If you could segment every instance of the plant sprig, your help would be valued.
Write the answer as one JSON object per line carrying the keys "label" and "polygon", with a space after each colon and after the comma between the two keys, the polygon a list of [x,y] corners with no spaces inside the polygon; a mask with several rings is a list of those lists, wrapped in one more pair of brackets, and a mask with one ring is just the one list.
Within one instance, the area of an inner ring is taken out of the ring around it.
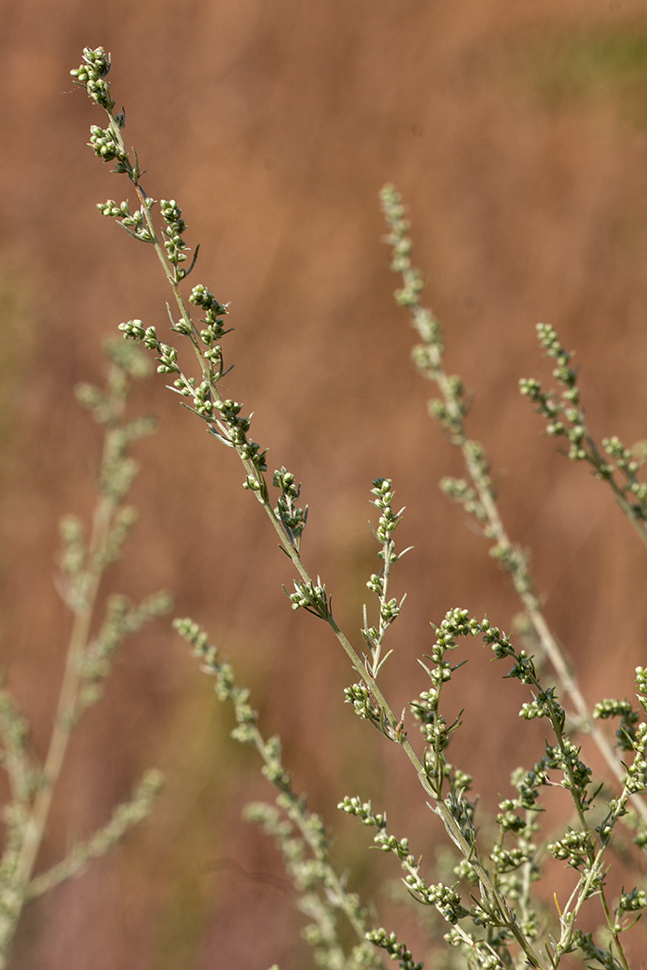
{"label": "plant sprig", "polygon": [[[72,73],[77,83],[84,87],[91,99],[106,110],[109,120],[108,129],[92,130],[90,145],[98,156],[107,161],[116,159],[115,173],[127,175],[141,203],[135,233],[137,240],[153,244],[173,291],[181,318],[176,322],[169,311],[175,332],[190,339],[201,370],[200,383],[181,369],[177,348],[159,341],[154,327],[145,328],[139,320],[120,325],[125,336],[137,340],[158,354],[158,371],[175,375],[173,389],[193,400],[192,410],[207,423],[209,431],[220,441],[236,450],[246,472],[244,486],[256,494],[279,537],[281,546],[291,560],[299,576],[291,597],[293,608],[304,608],[327,621],[360,677],[359,691],[363,695],[364,707],[354,701],[356,711],[370,718],[388,738],[401,745],[453,841],[469,856],[471,850],[463,835],[460,822],[442,800],[427,765],[421,761],[403,729],[402,718],[395,715],[364,661],[335,621],[329,596],[320,580],[314,581],[302,561],[300,548],[301,532],[296,535],[292,524],[284,522],[286,509],[278,503],[276,510],[272,505],[264,473],[267,468],[264,451],[247,437],[251,418],[240,416],[242,405],[221,396],[218,385],[223,375],[222,354],[211,342],[202,342],[180,289],[180,284],[186,274],[178,265],[186,254],[176,239],[186,229],[183,220],[180,232],[180,211],[175,202],[168,212],[162,205],[162,218],[173,220],[177,265],[170,260],[152,219],[153,200],[149,199],[140,184],[141,168],[135,151],[131,162],[123,140],[124,114],[113,114],[114,104],[106,77],[110,68],[110,57],[101,49],[84,51],[84,64]],[[509,922],[505,904],[493,885],[487,872],[479,871],[480,887],[490,909]],[[194,287],[189,302],[222,307],[205,287]],[[102,212],[123,221],[127,208],[123,204],[102,206]],[[511,930],[528,956],[532,955],[532,948],[515,925]],[[279,471],[278,486],[285,499],[285,468]]]}
{"label": "plant sprig", "polygon": [[[450,441],[461,452],[468,479],[444,478],[440,488],[463,507],[468,515],[473,518],[490,546],[490,553],[509,574],[542,653],[550,663],[563,690],[572,703],[574,720],[582,732],[591,736],[617,781],[622,784],[625,769],[603,733],[595,722],[572,669],[541,611],[540,602],[530,570],[528,554],[510,539],[497,507],[497,497],[492,482],[489,463],[483,446],[468,436],[464,423],[468,410],[463,383],[459,377],[447,373],[443,362],[444,340],[441,324],[430,310],[422,305],[423,277],[411,261],[412,242],[408,235],[409,225],[401,196],[392,185],[386,185],[381,192],[381,204],[390,232],[386,240],[393,250],[391,269],[402,276],[403,287],[395,293],[396,302],[410,311],[413,326],[422,342],[413,349],[413,360],[420,373],[439,387],[441,397],[429,404],[430,414],[440,422]],[[647,826],[647,805],[641,797],[631,801],[643,822]]]}
{"label": "plant sprig", "polygon": [[[579,949],[608,967],[627,967],[620,939],[626,914],[639,911],[643,901],[640,888],[623,893],[614,910],[606,900],[604,857],[617,821],[629,814],[628,801],[647,819],[644,802],[636,797],[645,787],[645,735],[644,724],[612,703],[600,711],[622,715],[624,751],[633,750],[633,761],[627,765],[617,757],[594,722],[566,662],[542,616],[524,553],[509,540],[500,518],[484,449],[465,434],[467,406],[461,380],[444,372],[441,325],[420,303],[422,279],[410,262],[410,242],[400,198],[391,186],[383,191],[383,205],[391,230],[395,270],[403,275],[404,286],[396,298],[410,310],[423,343],[415,352],[419,369],[439,386],[442,398],[429,408],[463,455],[470,480],[446,480],[444,486],[479,523],[493,553],[510,573],[541,647],[574,707],[579,726],[593,735],[622,787],[599,828],[590,828],[588,815],[601,789],[592,789],[591,773],[566,729],[566,714],[553,687],[541,684],[532,658],[485,618],[479,623],[464,610],[449,610],[439,628],[425,668],[431,685],[410,707],[422,734],[423,751],[420,755],[407,737],[404,712],[398,719],[376,681],[386,658],[383,640],[404,603],[388,595],[389,568],[404,553],[395,554],[392,536],[403,514],[392,509],[392,481],[378,478],[372,488],[380,518],[375,534],[381,546],[382,568],[367,583],[378,598],[379,620],[371,626],[365,609],[362,637],[369,654],[358,652],[334,619],[331,597],[320,577],[315,580],[303,563],[301,546],[307,515],[295,477],[283,467],[274,472],[271,486],[279,492],[274,503],[267,478],[267,451],[249,437],[251,415],[244,415],[242,404],[222,394],[220,383],[226,373],[221,343],[228,308],[201,283],[185,299],[181,286],[195,265],[198,248],[187,270],[186,224],[175,200],[159,203],[160,229],[155,228],[155,203],[142,188],[138,154],[128,152],[123,141],[124,113],[116,114],[107,80],[111,60],[101,48],[84,51],[84,62],[72,75],[108,114],[108,127],[91,127],[90,147],[131,181],[140,206],[135,211],[128,202],[103,202],[99,211],[115,220],[137,241],[154,246],[173,292],[176,310],[168,309],[172,333],[189,339],[198,365],[195,375],[184,363],[179,348],[158,338],[157,329],[134,319],[119,326],[125,337],[141,343],[157,355],[158,372],[172,376],[172,390],[182,396],[184,405],[206,423],[208,433],[237,453],[245,472],[243,486],[257,496],[297,574],[290,602],[324,620],[340,642],[360,680],[345,692],[355,711],[401,747],[412,764],[429,801],[461,855],[461,876],[470,882],[471,909],[458,902],[455,887],[428,885],[404,843],[384,834],[385,846],[405,862],[410,887],[419,900],[435,905],[452,925],[448,939],[469,949],[468,966],[512,970],[522,965],[555,970],[564,955]],[[501,802],[499,838],[487,856],[480,845],[474,819],[474,803],[468,799],[469,777],[447,760],[447,750],[461,718],[448,724],[440,710],[441,689],[461,666],[447,659],[460,637],[481,636],[498,658],[514,661],[509,674],[529,687],[532,696],[521,711],[525,719],[545,718],[554,737],[531,771],[516,773],[517,797]],[[264,773],[280,789],[280,805],[302,841],[294,845],[291,832],[273,812],[262,812],[264,824],[279,839],[294,876],[310,891],[302,853],[305,843],[318,861],[321,847],[301,804],[291,792],[277,742],[262,740],[245,689],[237,687],[200,630],[184,621],[183,633],[212,665],[220,695],[235,704],[238,740],[255,744],[265,762]],[[577,872],[577,883],[560,915],[559,934],[538,948],[537,916],[532,911],[529,888],[537,869],[533,842],[541,786],[559,784],[572,799],[575,822],[549,849]],[[612,942],[600,958],[576,924],[584,900],[599,895]],[[320,911],[315,932],[322,956],[332,965],[338,956],[325,912],[313,898],[306,897],[313,912]],[[393,935],[377,929],[373,941],[409,970],[417,966],[407,948]],[[620,446],[616,468],[634,475],[629,458]],[[622,492],[641,499],[641,491],[627,487]],[[481,935],[458,924],[469,919]],[[205,314],[196,325],[192,306]],[[519,914],[514,902],[522,898]]]}
{"label": "plant sprig", "polygon": [[92,859],[106,853],[135,824],[147,814],[163,780],[159,772],[148,772],[130,800],[114,809],[112,820],[87,840],[74,845],[66,857],[47,871],[33,875],[48,822],[52,801],[73,732],[86,709],[99,699],[115,651],[125,637],[136,634],[147,622],[168,612],[172,603],[167,593],[157,593],[135,607],[124,597],[114,597],[108,602],[105,619],[97,635],[92,633],[97,620],[101,582],[107,567],[117,559],[137,517],[125,500],[138,468],[128,452],[132,443],[155,428],[150,419],[125,420],[125,407],[131,381],[148,373],[148,361],[137,349],[112,340],[105,347],[110,363],[105,391],[82,384],[77,395],[104,429],[104,445],[98,480],[98,495],[89,537],[77,516],[67,516],[61,521],[61,593],[73,616],[72,625],[52,733],[44,761],[40,763],[30,748],[28,726],[6,689],[0,692],[0,746],[11,789],[11,800],[5,809],[7,828],[0,868],[0,969],[6,966],[23,905],[64,880],[72,877]]}
{"label": "plant sprig", "polygon": [[634,526],[642,541],[647,545],[647,483],[639,479],[638,472],[647,459],[644,441],[629,449],[615,436],[603,439],[601,450],[588,427],[577,381],[577,369],[571,365],[572,353],[566,351],[553,327],[546,324],[537,324],[537,338],[546,355],[557,362],[552,374],[562,391],[544,391],[537,379],[520,379],[520,391],[536,405],[536,410],[547,420],[547,434],[557,438],[565,438],[568,443],[567,457],[575,462],[584,461],[591,465],[597,477],[609,484],[623,513]]}
{"label": "plant sprig", "polygon": [[[169,308],[172,332],[189,339],[199,366],[200,377],[193,377],[182,368],[178,349],[159,340],[155,327],[145,327],[138,319],[121,324],[119,328],[126,338],[133,339],[158,354],[158,373],[175,375],[172,390],[193,401],[188,407],[207,424],[207,429],[217,440],[236,451],[245,469],[244,487],[257,496],[279,538],[280,546],[290,559],[298,575],[290,599],[294,609],[304,608],[328,623],[370,695],[376,700],[387,735],[396,740],[400,720],[392,711],[363,660],[336,622],[326,588],[319,578],[315,581],[304,565],[301,554],[301,540],[308,510],[297,505],[300,490],[293,475],[283,467],[274,472],[272,483],[280,492],[275,506],[271,503],[269,486],[264,474],[267,469],[266,450],[248,437],[252,417],[241,415],[243,405],[220,394],[219,384],[225,373],[221,345],[215,342],[226,333],[221,323],[228,306],[219,302],[203,284],[195,285],[186,301],[179,285],[187,274],[179,265],[186,256],[186,247],[178,245],[186,227],[176,203],[159,205],[166,227],[161,234],[156,229],[152,215],[155,202],[148,197],[140,182],[141,169],[135,150],[131,159],[123,139],[124,114],[115,114],[107,76],[112,61],[102,48],[83,50],[83,65],[71,72],[75,80],[108,115],[108,128],[92,130],[90,146],[103,161],[116,160],[115,173],[128,177],[140,202],[139,215],[134,216],[128,203],[105,203],[100,206],[101,213],[121,221],[135,219],[134,229],[130,222],[125,226],[137,240],[154,246],[174,295],[180,317],[177,321]],[[190,305],[205,309],[204,330],[200,331],[191,318]],[[404,747],[420,775],[421,766],[405,739]],[[169,233],[174,239],[172,260],[163,241]]]}
{"label": "plant sprig", "polygon": [[[263,762],[262,772],[277,790],[276,804],[256,803],[246,808],[247,818],[260,824],[276,840],[300,896],[300,907],[313,921],[304,932],[306,940],[314,947],[318,963],[329,970],[382,970],[383,964],[367,941],[370,925],[368,914],[357,895],[348,891],[344,879],[337,874],[330,860],[331,838],[319,816],[307,809],[305,798],[296,794],[289,774],[282,763],[280,739],[276,736],[266,740],[257,725],[259,714],[250,706],[248,689],[236,685],[232,666],[221,657],[219,649],[211,643],[206,632],[190,619],[178,619],[173,622],[176,630],[191,646],[194,653],[202,662],[201,669],[216,679],[215,688],[219,701],[233,704],[236,722],[231,736],[240,743],[253,746]],[[344,914],[355,936],[355,944],[348,953],[340,941],[338,914]]]}

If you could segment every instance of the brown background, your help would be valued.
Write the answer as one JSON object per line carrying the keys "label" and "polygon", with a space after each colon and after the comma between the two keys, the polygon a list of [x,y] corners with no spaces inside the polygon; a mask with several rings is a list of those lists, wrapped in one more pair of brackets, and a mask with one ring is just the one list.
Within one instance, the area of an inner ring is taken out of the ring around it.
{"label": "brown background", "polygon": [[[407,512],[399,543],[416,546],[397,569],[394,592],[409,594],[384,677],[396,709],[425,687],[417,660],[433,642],[428,624],[458,604],[509,629],[519,605],[482,543],[436,489],[441,475],[461,473],[458,459],[425,414],[429,391],[408,363],[413,338],[404,312],[395,307],[376,193],[385,181],[395,181],[411,207],[416,262],[425,272],[428,300],[446,325],[448,366],[463,376],[475,397],[469,432],[485,443],[501,484],[501,507],[511,535],[533,551],[534,570],[552,627],[573,658],[588,698],[631,693],[631,671],[645,656],[644,550],[602,486],[560,456],[516,388],[519,376],[549,376],[533,337],[537,320],[554,323],[568,348],[576,349],[590,424],[599,437],[616,432],[629,443],[645,435],[647,335],[647,20],[641,0],[459,0],[319,0],[236,0],[140,3],[21,0],[0,12],[0,218],[2,650],[10,686],[32,722],[35,750],[45,752],[70,620],[55,590],[58,517],[71,509],[89,516],[99,437],[73,400],[74,385],[102,374],[101,337],[134,316],[163,329],[167,294],[154,256],[97,214],[95,202],[123,198],[127,188],[85,148],[88,126],[103,118],[67,76],[87,45],[113,52],[112,95],[127,108],[126,140],[138,149],[150,195],[178,199],[189,226],[187,242],[203,244],[196,276],[233,309],[225,354],[236,366],[226,388],[256,416],[251,433],[302,481],[311,516],[305,538],[305,561],[333,593],[337,617],[356,640],[375,550],[367,525],[370,482],[391,475]],[[156,812],[120,849],[25,913],[11,967],[69,970],[304,967],[312,958],[299,941],[290,888],[271,844],[238,818],[243,803],[267,793],[253,757],[229,740],[230,719],[184,647],[161,621],[121,651],[104,702],[89,714],[71,749],[41,865],[102,823],[150,763],[164,769],[168,783]],[[142,515],[124,562],[110,574],[108,587],[139,598],[161,587],[173,590],[179,615],[191,614],[207,626],[252,690],[266,732],[280,731],[297,786],[338,830],[340,868],[352,860],[351,886],[360,886],[425,956],[406,911],[386,903],[378,882],[398,874],[392,861],[363,851],[369,837],[334,809],[342,795],[356,793],[389,810],[391,828],[429,858],[441,834],[405,764],[341,703],[348,665],[322,624],[290,610],[280,586],[293,578],[257,505],[241,488],[241,469],[168,394],[161,379],[152,379],[135,394],[134,410],[158,414],[162,431],[137,449],[143,468],[133,495]],[[468,709],[453,757],[475,776],[485,806],[494,808],[514,766],[539,758],[517,716],[522,694],[472,645],[469,663],[455,683],[455,703]]]}

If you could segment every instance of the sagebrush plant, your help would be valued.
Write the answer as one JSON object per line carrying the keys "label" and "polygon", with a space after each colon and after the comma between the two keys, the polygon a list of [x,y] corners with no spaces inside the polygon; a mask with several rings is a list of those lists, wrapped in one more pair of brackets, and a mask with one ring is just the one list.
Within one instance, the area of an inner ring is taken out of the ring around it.
{"label": "sagebrush plant", "polygon": [[[395,299],[409,310],[421,342],[414,352],[415,365],[440,391],[429,410],[464,457],[465,478],[443,480],[442,490],[462,504],[513,581],[525,619],[519,645],[486,617],[478,618],[455,606],[434,627],[435,643],[420,661],[424,686],[406,711],[393,711],[384,680],[390,653],[386,636],[404,604],[390,592],[391,571],[407,550],[397,549],[395,536],[404,511],[396,508],[391,479],[375,479],[371,490],[379,566],[366,582],[375,606],[364,609],[358,644],[337,623],[325,583],[307,569],[300,552],[308,515],[295,476],[282,466],[269,476],[265,449],[250,437],[251,420],[239,403],[221,393],[228,308],[201,282],[187,290],[185,280],[196,267],[197,247],[190,262],[183,213],[174,200],[156,202],[144,192],[137,153],[124,144],[125,113],[116,113],[107,79],[111,58],[102,48],[86,50],[73,78],[107,114],[107,127],[91,126],[90,147],[130,182],[136,201],[102,202],[98,210],[155,250],[173,294],[168,343],[159,338],[157,328],[133,319],[118,326],[128,343],[137,342],[155,354],[157,369],[218,442],[234,450],[243,466],[243,484],[262,507],[295,569],[294,589],[286,592],[293,609],[303,609],[327,623],[352,665],[354,682],[345,691],[347,702],[387,740],[399,746],[421,784],[421,799],[443,823],[453,858],[428,867],[407,839],[390,833],[385,815],[356,793],[346,796],[338,807],[374,830],[374,844],[397,858],[409,896],[435,917],[430,944],[433,966],[480,968],[555,968],[572,964],[608,968],[629,968],[624,935],[637,924],[647,903],[643,856],[647,842],[647,806],[642,795],[647,785],[647,667],[635,668],[635,703],[607,698],[590,709],[543,614],[525,553],[510,540],[501,518],[484,447],[468,437],[465,426],[467,407],[462,381],[444,370],[441,324],[421,303],[422,278],[411,262],[404,208],[396,189],[386,186],[381,197],[393,254],[392,269],[403,278]],[[277,739],[263,736],[247,689],[237,684],[231,667],[198,623],[185,618],[174,623],[215,681],[218,697],[233,704],[237,723],[233,738],[258,750],[264,774],[277,790],[275,803],[250,806],[247,813],[276,838],[309,922],[304,932],[319,965],[330,968],[381,968],[385,953],[407,970],[424,966],[395,934],[373,924],[372,909],[352,892],[330,861],[330,831],[293,788]],[[532,765],[513,768],[509,796],[501,801],[496,819],[481,820],[468,771],[449,761],[449,746],[462,721],[444,716],[443,688],[464,666],[451,660],[460,638],[478,637],[504,665],[503,676],[519,680],[528,690],[520,717],[544,720],[548,739]],[[587,462],[613,491],[621,510],[647,542],[647,486],[639,477],[644,454],[612,437],[598,446],[585,421],[575,369],[553,328],[542,325],[538,331],[541,347],[555,362],[556,390],[544,391],[538,380],[522,380],[521,389],[547,420],[549,433],[567,440],[570,459]],[[33,770],[25,752],[23,724],[5,697],[1,724],[13,798],[0,886],[7,954],[21,907],[37,885],[42,891],[58,879],[31,875],[32,864],[14,862],[44,811],[36,806],[51,794],[57,773]],[[67,528],[66,560],[73,608],[87,601],[98,580],[96,564],[90,578],[78,578],[95,561],[103,565],[119,553],[128,518],[108,529],[108,553],[91,553],[80,542],[78,525]],[[541,862],[548,854],[572,869],[571,895],[559,901],[546,884]],[[96,680],[75,662],[75,700],[55,731],[65,731],[85,702],[79,688]],[[98,644],[71,649],[103,677],[110,651]],[[544,799],[548,787],[560,787],[570,801],[570,819],[565,826]],[[622,858],[624,887],[618,898],[611,898],[606,877],[615,853]],[[609,766],[606,778],[595,778],[583,748],[594,743]],[[593,898],[599,907],[598,933],[582,931],[583,904]],[[62,879],[94,854],[87,845],[63,865]],[[615,741],[611,744],[597,722],[617,717]],[[101,421],[107,398],[85,392]],[[124,614],[144,618],[160,610],[157,605]],[[124,483],[114,489],[121,503]]]}
{"label": "sagebrush plant", "polygon": [[113,595],[104,603],[99,592],[106,569],[120,557],[124,544],[136,520],[135,510],[125,502],[138,467],[129,453],[132,443],[153,431],[156,423],[148,418],[126,419],[125,408],[131,382],[146,375],[151,368],[144,354],[113,339],[105,344],[109,365],[105,390],[84,383],[77,390],[78,398],[104,429],[104,443],[98,478],[98,495],[88,535],[79,517],[70,515],[61,520],[60,531],[62,543],[59,590],[73,617],[54,724],[45,759],[39,760],[29,744],[28,726],[7,689],[0,690],[0,757],[8,778],[10,795],[4,809],[5,837],[0,869],[0,967],[6,967],[16,930],[24,905],[75,874],[90,860],[106,853],[131,826],[146,816],[162,781],[159,771],[147,771],[131,800],[117,807],[110,821],[89,839],[75,845],[59,863],[35,875],[34,869],[46,829],[55,788],[60,776],[71,735],[87,709],[101,698],[105,678],[110,674],[114,652],[126,637],[135,634],[149,621],[170,611],[170,595],[158,592],[136,606],[124,595]]}

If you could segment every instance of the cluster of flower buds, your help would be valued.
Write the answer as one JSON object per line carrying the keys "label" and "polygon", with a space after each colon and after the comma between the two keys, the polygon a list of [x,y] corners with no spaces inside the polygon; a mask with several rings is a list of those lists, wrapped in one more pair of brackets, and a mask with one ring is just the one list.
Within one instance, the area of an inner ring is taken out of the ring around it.
{"label": "cluster of flower buds", "polygon": [[111,64],[110,55],[106,53],[102,46],[94,50],[86,47],[83,51],[83,62],[79,67],[70,72],[76,84],[85,88],[90,98],[109,112],[116,105],[110,96],[109,84],[105,79],[110,70]]}

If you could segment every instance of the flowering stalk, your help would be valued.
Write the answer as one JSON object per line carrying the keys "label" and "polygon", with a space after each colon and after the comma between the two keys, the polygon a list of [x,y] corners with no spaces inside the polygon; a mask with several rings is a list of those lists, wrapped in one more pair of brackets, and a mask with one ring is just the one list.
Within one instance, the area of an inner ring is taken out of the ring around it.
{"label": "flowering stalk", "polygon": [[[413,350],[414,362],[423,376],[437,384],[442,399],[430,402],[430,412],[442,425],[451,443],[461,451],[469,480],[445,478],[440,484],[443,491],[462,505],[467,513],[474,518],[484,536],[491,544],[491,553],[509,573],[542,652],[550,663],[562,688],[573,704],[575,722],[583,733],[590,735],[619,783],[624,779],[624,766],[593,718],[574,674],[545,619],[530,571],[527,554],[511,541],[499,513],[486,455],[481,443],[469,439],[465,427],[467,409],[462,380],[446,373],[443,360],[444,342],[441,324],[421,302],[422,276],[410,261],[411,241],[407,234],[409,227],[401,197],[392,185],[386,185],[381,192],[382,207],[391,232],[386,241],[393,247],[392,270],[402,275],[404,286],[395,293],[397,303],[409,309],[413,325],[423,342]],[[545,400],[536,382],[522,382],[522,391],[538,403]],[[632,806],[647,825],[647,805],[641,797],[633,797]],[[644,525],[637,512],[631,518],[640,532]],[[572,392],[575,374],[569,371],[569,376],[562,374]],[[545,339],[553,355],[559,356],[553,340]],[[582,412],[577,412],[580,425],[584,428]],[[568,360],[561,360],[561,369],[566,368]],[[580,443],[585,435],[583,430],[577,439]],[[640,490],[639,496],[644,501],[644,493]],[[590,460],[595,460],[589,448]]]}
{"label": "flowering stalk", "polygon": [[[473,852],[453,811],[446,805],[433,767],[418,756],[407,736],[402,717],[396,716],[378,685],[376,675],[384,658],[380,658],[384,632],[400,608],[385,599],[386,586],[375,583],[371,586],[380,598],[380,625],[375,634],[365,624],[364,637],[372,652],[370,661],[361,657],[335,620],[325,585],[311,576],[301,558],[301,538],[308,512],[296,505],[300,492],[293,475],[284,468],[274,471],[272,485],[279,493],[276,506],[272,505],[266,473],[266,451],[248,436],[252,417],[241,415],[242,405],[221,395],[219,384],[226,373],[220,340],[226,333],[223,320],[228,311],[202,283],[194,287],[186,302],[179,286],[194,267],[197,250],[188,271],[180,266],[187,258],[188,248],[183,238],[186,227],[177,203],[161,201],[160,212],[166,227],[158,234],[151,215],[155,202],[147,196],[140,182],[141,171],[136,151],[131,159],[123,141],[124,114],[116,114],[107,78],[111,60],[102,48],[84,50],[82,66],[71,72],[75,80],[108,115],[108,128],[91,127],[90,146],[103,161],[116,161],[115,173],[125,174],[133,186],[141,207],[133,214],[127,201],[118,204],[111,200],[99,206],[101,213],[118,221],[136,240],[153,245],[173,291],[180,319],[171,318],[171,331],[189,339],[199,366],[199,377],[194,377],[181,368],[178,349],[159,340],[155,327],[146,327],[137,319],[120,325],[121,332],[157,353],[158,372],[174,376],[172,390],[191,402],[185,405],[206,423],[211,436],[235,450],[245,470],[244,487],[256,495],[279,538],[281,550],[290,558],[299,577],[289,598],[294,609],[302,608],[324,620],[330,627],[361,680],[346,693],[359,715],[368,718],[388,739],[400,744],[452,840],[467,857]],[[485,868],[476,863],[484,906],[497,921],[504,923],[524,951],[532,967],[543,965],[517,924],[513,915]],[[373,484],[382,515],[380,540],[383,544],[384,564],[383,585],[394,560],[389,538],[401,517],[390,509],[390,481],[377,480]],[[205,313],[202,330],[193,321],[189,305],[200,307]]]}
{"label": "flowering stalk", "polygon": [[[598,895],[612,941],[600,962],[611,970],[627,970],[620,935],[628,928],[624,915],[641,910],[645,901],[638,888],[622,895],[614,910],[606,898],[603,858],[618,820],[627,815],[630,799],[645,820],[645,805],[638,796],[647,785],[647,729],[632,709],[608,700],[598,716],[621,716],[625,752],[634,752],[630,765],[618,759],[594,723],[575,681],[542,616],[524,555],[510,541],[500,520],[483,448],[467,438],[463,423],[467,409],[460,380],[445,373],[442,361],[442,335],[436,319],[420,305],[421,280],[409,259],[410,243],[401,203],[393,188],[384,189],[383,203],[392,231],[395,269],[404,276],[398,302],[409,307],[424,344],[416,350],[417,365],[440,387],[442,398],[430,408],[462,452],[472,482],[448,480],[443,485],[480,524],[496,556],[510,572],[539,641],[576,709],[580,726],[592,733],[621,784],[621,794],[611,802],[603,824],[591,827],[588,815],[601,789],[591,790],[591,772],[565,729],[566,716],[554,688],[541,685],[531,658],[485,618],[479,623],[464,610],[451,609],[436,631],[436,640],[424,666],[430,686],[409,706],[423,738],[420,754],[409,741],[404,712],[398,718],[384,696],[377,678],[387,658],[384,638],[405,602],[389,596],[390,567],[404,554],[395,552],[394,535],[404,510],[394,511],[392,481],[376,478],[372,492],[380,517],[375,533],[383,566],[366,584],[378,600],[378,621],[371,625],[365,608],[362,635],[367,653],[358,652],[336,622],[326,586],[305,567],[300,549],[307,516],[294,475],[282,466],[267,480],[266,451],[249,436],[251,417],[242,414],[242,405],[222,394],[220,381],[227,375],[222,348],[228,305],[218,301],[204,284],[197,284],[185,300],[182,284],[195,265],[198,249],[186,270],[185,220],[176,201],[160,201],[161,229],[157,229],[153,215],[156,204],[143,190],[138,156],[126,150],[122,134],[126,116],[116,113],[107,80],[111,59],[101,49],[84,51],[84,63],[71,74],[108,116],[108,127],[91,129],[91,148],[132,183],[139,206],[134,212],[128,201],[101,203],[101,214],[114,219],[137,241],[153,245],[173,292],[176,310],[169,312],[172,333],[189,339],[198,372],[186,367],[177,348],[160,340],[155,328],[133,319],[119,326],[124,335],[156,353],[159,374],[171,375],[172,389],[218,441],[236,452],[244,468],[244,485],[261,503],[298,577],[289,596],[293,609],[303,608],[328,624],[345,651],[359,680],[345,691],[357,714],[402,748],[411,763],[435,813],[462,857],[457,875],[469,882],[471,905],[465,905],[457,885],[429,884],[404,841],[386,834],[386,822],[358,799],[345,799],[340,808],[377,828],[381,847],[396,854],[405,871],[405,884],[420,903],[433,906],[452,927],[446,939],[467,954],[469,967],[516,969],[522,965],[555,970],[565,954],[579,950],[597,959],[596,945],[575,927],[584,901]],[[529,687],[531,698],[520,711],[524,719],[545,718],[554,738],[531,771],[518,770],[512,778],[517,795],[500,803],[500,833],[488,857],[484,854],[474,821],[475,805],[467,796],[471,779],[447,760],[447,749],[460,724],[460,716],[448,724],[439,706],[443,688],[462,664],[452,665],[449,657],[459,638],[480,636],[498,658],[514,661],[510,674]],[[264,741],[257,729],[246,691],[235,686],[199,629],[183,620],[182,632],[213,668],[221,694],[234,702],[238,724],[234,736],[256,746],[265,764],[265,773],[281,791],[279,807],[301,834],[297,852],[276,814],[255,813],[278,838],[296,882],[304,875],[302,849],[307,844],[328,880],[319,828],[295,801],[275,741]],[[538,870],[534,842],[540,787],[558,784],[570,794],[576,822],[547,848],[577,873],[577,884],[560,915],[560,932],[539,946],[539,920],[530,903],[530,885]],[[332,966],[339,958],[327,915],[312,896],[308,896],[322,953]],[[393,935],[379,928],[369,938],[409,970],[420,970],[408,949]],[[645,710],[644,675],[639,674],[639,700]],[[623,450],[617,463],[634,473]],[[628,487],[636,502],[645,498],[639,490]],[[644,825],[635,843],[647,840]],[[202,315],[196,324],[192,308]],[[353,906],[345,912],[353,922]]]}
{"label": "flowering stalk", "polygon": [[105,853],[129,828],[147,814],[163,780],[158,772],[148,772],[130,801],[116,808],[112,821],[86,842],[77,844],[63,861],[38,876],[33,875],[71,735],[85,710],[100,698],[102,684],[111,669],[112,654],[124,637],[136,633],[147,621],[170,610],[170,597],[159,593],[135,608],[122,596],[109,601],[107,617],[98,635],[92,636],[101,581],[106,568],[120,556],[122,547],[137,517],[134,511],[124,501],[137,470],[127,451],[131,443],[154,429],[149,419],[124,422],[124,410],[130,379],[147,373],[146,359],[119,344],[106,346],[112,361],[105,393],[87,385],[79,388],[79,399],[93,410],[96,418],[106,429],[99,481],[99,491],[90,537],[86,543],[81,522],[71,515],[60,523],[64,549],[62,559],[64,599],[74,615],[52,734],[44,764],[38,765],[28,747],[28,728],[5,691],[0,699],[0,731],[13,799],[5,811],[7,822],[6,846],[0,864],[0,970],[6,965],[24,904],[80,870],[89,860]]}

